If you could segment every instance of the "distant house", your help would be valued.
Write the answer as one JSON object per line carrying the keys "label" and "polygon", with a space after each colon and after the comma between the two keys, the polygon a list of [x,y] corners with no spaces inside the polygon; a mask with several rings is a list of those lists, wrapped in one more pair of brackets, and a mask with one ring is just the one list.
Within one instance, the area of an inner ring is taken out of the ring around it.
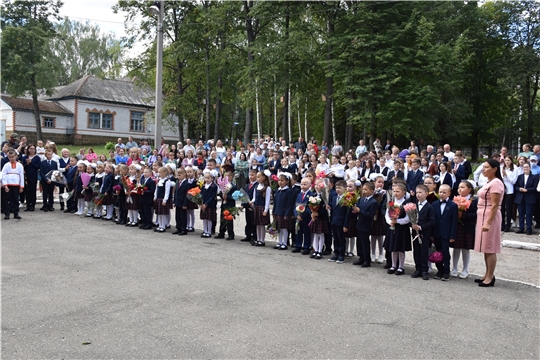
{"label": "distant house", "polygon": [[[124,137],[133,136],[136,140],[142,138],[153,138],[154,134],[153,114],[155,93],[150,89],[137,86],[131,79],[100,79],[94,76],[86,76],[71,84],[57,89],[51,97],[39,101],[42,123],[43,140],[49,139],[59,143],[69,143],[79,145],[105,143],[109,141],[116,142],[118,137]],[[2,95],[1,118],[6,120],[6,134],[15,132],[26,135],[30,141],[36,141],[36,130],[33,112],[32,100]],[[170,141],[178,139],[176,134],[165,126],[162,134],[166,140]]]}

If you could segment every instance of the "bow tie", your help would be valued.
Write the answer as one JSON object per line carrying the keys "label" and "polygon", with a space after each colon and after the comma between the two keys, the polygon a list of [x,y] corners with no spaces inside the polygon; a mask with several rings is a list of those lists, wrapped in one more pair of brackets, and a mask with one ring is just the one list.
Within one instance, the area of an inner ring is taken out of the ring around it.
{"label": "bow tie", "polygon": [[441,200],[440,203],[442,204],[446,204],[447,202],[447,200]]}

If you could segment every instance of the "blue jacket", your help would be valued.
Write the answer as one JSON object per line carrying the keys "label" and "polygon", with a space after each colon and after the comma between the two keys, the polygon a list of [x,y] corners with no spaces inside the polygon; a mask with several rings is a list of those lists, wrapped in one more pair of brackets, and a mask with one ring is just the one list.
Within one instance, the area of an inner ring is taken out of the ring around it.
{"label": "blue jacket", "polygon": [[374,217],[379,208],[379,205],[372,195],[366,202],[366,198],[360,198],[356,206],[360,209],[359,213],[356,215],[358,216],[356,225],[356,229],[361,232],[370,232],[372,225]]}
{"label": "blue jacket", "polygon": [[58,170],[58,164],[56,161],[50,160],[51,164],[48,164],[48,160],[43,160],[40,165],[40,170],[43,182],[47,182],[47,180],[46,176],[50,171],[54,170]]}
{"label": "blue jacket", "polygon": [[416,192],[416,188],[418,185],[423,183],[423,179],[424,173],[420,170],[416,170],[416,176],[412,170],[408,172],[408,176],[406,182],[407,190],[409,193],[412,189],[412,191]]}
{"label": "blue jacket", "polygon": [[308,205],[307,204],[309,197],[309,196],[313,196],[310,190],[308,190],[305,195],[303,200],[302,197],[302,191],[299,192],[295,200],[294,216],[296,217],[299,215],[296,210],[297,205],[301,204],[305,205],[306,208],[303,214],[301,215],[302,221],[310,220],[311,218],[311,212]]}
{"label": "blue jacket", "polygon": [[[426,199],[426,202],[422,208],[418,213],[418,224],[422,229],[419,233],[425,238],[429,238],[432,234],[435,223],[435,217],[433,207]],[[416,232],[417,231],[413,230],[413,237],[416,236]],[[416,207],[419,208],[418,202]]]}
{"label": "blue jacket", "polygon": [[[331,225],[342,227],[347,227],[349,222],[350,214],[349,208],[338,204],[338,196],[331,196],[330,204],[331,206]],[[357,214],[352,214],[355,215]]]}
{"label": "blue jacket", "polygon": [[274,198],[273,216],[283,216],[289,218],[293,216],[294,208],[295,204],[294,203],[294,197],[290,195],[292,195],[292,189],[288,188],[281,190],[278,188],[275,193]]}
{"label": "blue jacket", "polygon": [[202,194],[203,204],[205,204],[207,208],[216,208],[217,206],[217,200],[216,198],[217,194],[217,190],[218,188],[216,184],[212,183],[207,189],[205,184],[202,189],[201,196]]}
{"label": "blue jacket", "polygon": [[155,181],[151,178],[146,178],[142,176],[139,183],[143,185],[143,190],[145,186],[147,189],[142,191],[144,192],[143,193],[140,198],[140,203],[143,204],[152,204],[155,191],[156,185]]}
{"label": "blue jacket", "polygon": [[[538,175],[530,174],[528,178],[526,185],[525,182],[525,175],[521,173],[518,177],[514,186],[514,190],[515,198],[514,203],[519,204],[536,204],[536,197],[537,193],[536,189],[538,185]],[[522,192],[518,190],[521,188],[526,188],[528,192]]]}
{"label": "blue jacket", "polygon": [[100,194],[104,194],[106,193],[110,195],[112,194],[112,189],[114,181],[114,177],[113,173],[109,173],[103,177],[103,181],[100,190]]}
{"label": "blue jacket", "polygon": [[452,239],[456,239],[457,234],[458,214],[458,206],[448,198],[443,214],[441,214],[441,200],[436,200],[432,205],[435,219],[434,234],[435,238],[443,239],[447,240]]}
{"label": "blue jacket", "polygon": [[22,161],[25,173],[27,178],[30,179],[37,180],[38,174],[39,168],[40,170],[41,162],[40,157],[36,155],[32,159],[30,163],[31,164],[27,164],[27,159],[30,157],[26,156],[23,156]]}
{"label": "blue jacket", "polygon": [[175,188],[174,200],[174,204],[177,208],[186,206],[186,208],[189,201],[187,197],[187,193],[191,188],[191,183],[190,185],[188,181],[189,180],[185,179],[182,182],[178,182]]}

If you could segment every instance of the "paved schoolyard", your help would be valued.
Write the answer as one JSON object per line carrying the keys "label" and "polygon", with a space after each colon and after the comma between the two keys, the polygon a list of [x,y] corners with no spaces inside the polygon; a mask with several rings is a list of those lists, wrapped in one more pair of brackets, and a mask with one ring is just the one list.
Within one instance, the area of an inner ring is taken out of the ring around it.
{"label": "paved schoolyard", "polygon": [[[47,214],[39,211],[25,214],[22,221],[2,221],[2,357],[6,359],[71,358],[360,358],[538,358],[539,288],[498,280],[494,288],[478,288],[471,279],[446,282],[388,275],[378,266],[363,270],[348,263],[339,265],[269,248],[256,248],[240,242],[201,238],[193,235],[183,237],[128,228],[104,221],[65,215],[57,211]],[[529,255],[535,252],[508,248]]]}

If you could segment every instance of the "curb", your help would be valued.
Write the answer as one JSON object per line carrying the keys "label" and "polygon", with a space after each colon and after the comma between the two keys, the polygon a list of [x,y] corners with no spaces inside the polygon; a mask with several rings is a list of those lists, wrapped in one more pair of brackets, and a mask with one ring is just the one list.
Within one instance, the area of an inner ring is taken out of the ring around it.
{"label": "curb", "polygon": [[515,241],[509,240],[506,240],[502,241],[502,246],[505,247],[535,251],[540,251],[540,244],[525,242]]}

